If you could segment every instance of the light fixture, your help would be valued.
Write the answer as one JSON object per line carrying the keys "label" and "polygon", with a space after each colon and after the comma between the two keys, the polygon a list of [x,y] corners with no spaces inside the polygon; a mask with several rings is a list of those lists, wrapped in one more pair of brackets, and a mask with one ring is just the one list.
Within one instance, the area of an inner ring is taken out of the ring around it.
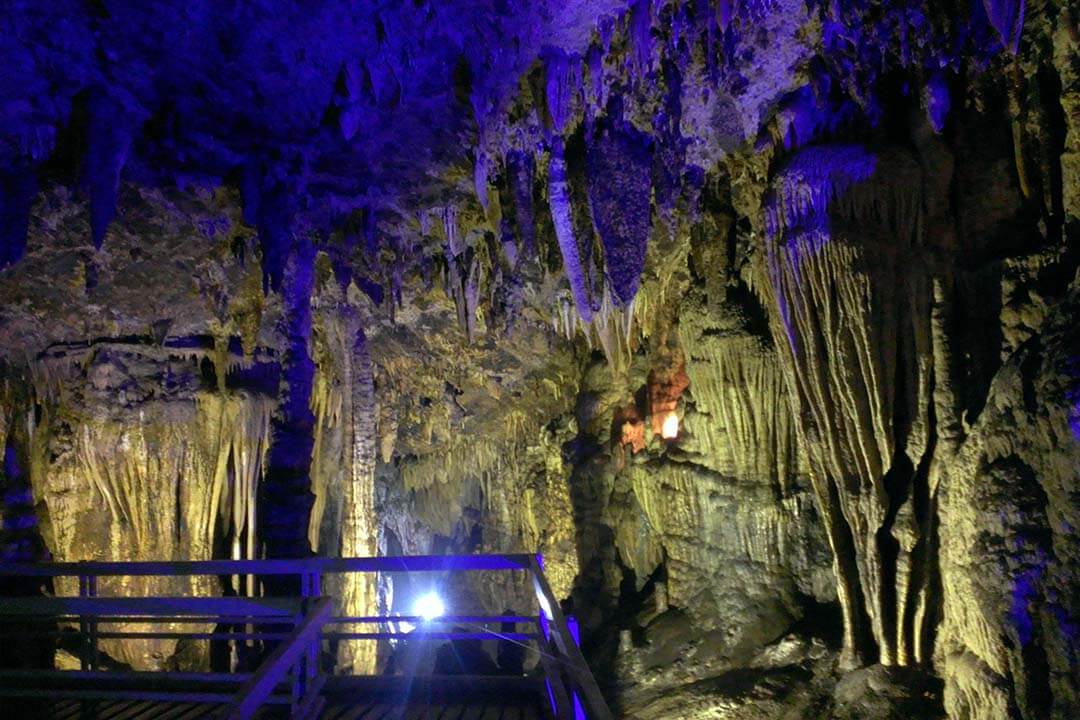
{"label": "light fixture", "polygon": [[679,426],[679,420],[676,412],[670,411],[663,420],[661,434],[664,439],[674,439],[678,436]]}
{"label": "light fixture", "polygon": [[442,600],[437,593],[432,591],[426,593],[418,598],[413,605],[413,614],[420,617],[425,621],[430,621],[440,617],[445,614],[445,608]]}

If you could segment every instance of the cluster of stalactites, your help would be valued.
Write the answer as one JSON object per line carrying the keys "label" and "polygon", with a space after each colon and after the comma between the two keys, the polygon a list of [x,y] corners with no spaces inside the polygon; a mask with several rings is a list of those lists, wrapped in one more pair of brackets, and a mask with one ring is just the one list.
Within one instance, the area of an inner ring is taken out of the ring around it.
{"label": "cluster of stalactites", "polygon": [[[598,102],[610,94],[603,80],[603,54],[611,47],[611,26],[606,24],[600,38],[605,51],[595,48],[587,60],[550,47],[544,51],[542,100],[535,109],[532,129],[506,129],[502,138],[481,126],[481,144],[475,152],[474,183],[477,199],[499,239],[509,271],[516,274],[523,261],[536,254],[536,220],[533,205],[536,181],[543,182],[551,225],[569,290],[570,307],[560,298],[552,309],[552,323],[556,331],[571,338],[580,330],[590,344],[594,342],[614,361],[628,345],[633,315],[633,303],[644,267],[652,220],[653,139],[622,118],[620,104],[613,101],[601,116]],[[460,321],[472,339],[479,283],[483,269],[455,238],[459,231],[450,217],[444,231],[449,290],[459,308]],[[648,40],[649,3],[641,3],[628,23]],[[576,144],[579,131],[583,136],[585,153],[569,156],[568,145]],[[652,51],[635,53],[643,72]],[[491,193],[493,182],[505,183],[506,193]],[[496,197],[501,197],[511,205],[496,207]]]}
{"label": "cluster of stalactites", "polygon": [[[548,53],[545,64],[546,111],[551,123],[548,129],[548,196],[551,217],[578,321],[572,323],[568,309],[561,301],[553,314],[554,327],[571,338],[579,327],[589,344],[595,338],[612,364],[628,352],[633,318],[633,302],[644,266],[651,225],[653,138],[637,130],[622,118],[621,102],[612,98],[604,77],[603,54],[610,51],[612,28],[607,24],[601,28],[600,43],[585,59],[560,52]],[[631,11],[626,31],[633,47],[631,63],[635,72],[643,76],[651,64],[651,3],[639,1]],[[571,129],[582,120],[585,143],[585,164],[577,176],[584,176],[584,193],[573,191],[574,174],[568,166],[565,148]],[[575,224],[575,197],[584,202],[592,227],[579,229]],[[595,258],[582,235],[596,233],[603,255]],[[605,115],[598,115],[606,97]]]}
{"label": "cluster of stalactites", "polygon": [[814,146],[792,156],[778,175],[765,206],[765,228],[769,238],[775,238],[786,232],[827,230],[829,222],[835,219],[873,221],[883,224],[902,236],[910,238],[917,229],[922,199],[918,191],[921,175],[916,162],[905,154],[890,150],[874,150],[861,144]]}

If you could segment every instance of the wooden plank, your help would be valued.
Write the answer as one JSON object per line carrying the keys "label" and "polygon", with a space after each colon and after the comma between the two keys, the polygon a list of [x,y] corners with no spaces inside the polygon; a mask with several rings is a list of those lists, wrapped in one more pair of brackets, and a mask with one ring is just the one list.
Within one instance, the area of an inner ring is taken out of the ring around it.
{"label": "wooden plank", "polygon": [[[430,719],[433,707],[428,702],[411,702],[400,709],[400,716],[401,720],[421,720]],[[439,711],[436,707],[434,717],[437,718]]]}
{"label": "wooden plank", "polygon": [[462,720],[481,720],[484,712],[484,706],[477,704],[468,706],[462,716]]}
{"label": "wooden plank", "polygon": [[394,713],[397,708],[396,706],[380,702],[369,706],[368,713],[362,716],[362,720],[387,720],[394,717]]}
{"label": "wooden plank", "polygon": [[361,720],[370,709],[371,711],[371,705],[362,701],[352,703],[338,703],[336,706],[339,714],[333,717],[332,720]]}
{"label": "wooden plank", "polygon": [[343,712],[332,720],[360,720],[367,717],[366,713],[373,710],[373,706],[362,701],[358,701],[350,705],[342,703],[338,706],[343,709]]}
{"label": "wooden plank", "polygon": [[195,704],[190,710],[175,717],[175,720],[195,720],[199,718],[209,717],[214,713],[217,708],[215,706],[206,704]]}
{"label": "wooden plank", "polygon": [[461,720],[465,710],[465,706],[461,704],[450,704],[445,707],[441,715],[439,715],[438,720]]}
{"label": "wooden plank", "polygon": [[114,717],[122,712],[127,708],[137,704],[138,701],[121,699],[102,703],[97,714],[98,720],[113,720]]}
{"label": "wooden plank", "polygon": [[486,706],[481,716],[481,720],[500,720],[502,712],[502,708],[498,706]]}
{"label": "wooden plank", "polygon": [[179,706],[187,707],[187,703],[171,702],[160,702],[156,703],[152,703],[145,707],[141,708],[140,712],[129,720],[163,720],[181,713]]}
{"label": "wooden plank", "polygon": [[319,716],[319,720],[338,720],[343,716],[347,709],[342,705],[338,703],[328,703],[323,709],[321,715]]}
{"label": "wooden plank", "polygon": [[175,720],[182,715],[190,711],[195,705],[194,703],[178,702],[168,705],[160,714],[153,716],[153,720]]}
{"label": "wooden plank", "polygon": [[402,697],[436,697],[446,703],[458,703],[467,704],[471,696],[510,698],[520,701],[532,701],[541,693],[545,692],[542,678],[531,676],[508,676],[440,675],[407,677],[406,676],[328,676],[326,692],[336,701],[353,698],[384,698],[395,701]]}
{"label": "wooden plank", "polygon": [[133,704],[123,711],[110,717],[109,720],[133,720],[145,712],[153,708],[160,708],[161,704],[148,701],[142,701]]}
{"label": "wooden plank", "polygon": [[81,702],[73,700],[62,700],[53,704],[53,716],[54,720],[69,720],[76,717],[81,714]]}

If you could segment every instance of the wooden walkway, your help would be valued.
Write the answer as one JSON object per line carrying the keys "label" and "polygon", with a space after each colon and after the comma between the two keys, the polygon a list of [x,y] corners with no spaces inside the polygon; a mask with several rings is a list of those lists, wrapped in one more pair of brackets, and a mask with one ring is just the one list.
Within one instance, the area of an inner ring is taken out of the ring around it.
{"label": "wooden walkway", "polygon": [[[403,677],[336,677],[322,689],[323,706],[314,717],[324,720],[552,720],[552,711],[544,700],[545,687],[539,677],[502,677],[434,676],[408,682]],[[2,716],[4,720],[26,717],[47,720],[216,720],[224,716],[225,710],[220,703],[198,703],[170,700],[22,698],[8,701]],[[263,706],[252,716],[258,720],[276,720],[289,717],[288,706]]]}
{"label": "wooden walkway", "polygon": [[[339,720],[608,720],[612,717],[543,573],[541,558],[530,555],[489,555],[149,563],[95,562],[21,565],[0,563],[0,576],[78,577],[79,597],[0,597],[0,639],[38,637],[42,643],[73,635],[59,628],[75,626],[81,670],[0,669],[0,720],[31,718],[67,720],[243,720],[312,719]],[[357,617],[333,616],[333,601],[321,593],[323,575],[359,572],[459,572],[463,571],[524,571],[533,582],[537,604],[536,614],[485,617],[446,616],[435,619],[393,616]],[[380,642],[511,641],[533,647],[541,662],[529,675],[335,676],[326,673],[326,653],[343,640]],[[102,665],[99,640],[185,638],[224,643],[238,651],[240,643],[262,643],[268,653],[251,673],[136,672],[112,670]],[[299,597],[98,597],[99,577],[194,576],[234,577],[296,575],[301,593]]]}
{"label": "wooden walkway", "polygon": [[[552,716],[537,703],[524,704],[458,703],[410,703],[404,705],[381,701],[343,701],[328,704],[317,717],[321,720],[542,720]],[[215,720],[221,717],[220,705],[176,702],[131,701],[90,701],[62,700],[16,710],[14,717],[5,710],[6,718],[39,718],[43,720]],[[266,708],[255,717],[259,720],[286,717],[287,713]]]}

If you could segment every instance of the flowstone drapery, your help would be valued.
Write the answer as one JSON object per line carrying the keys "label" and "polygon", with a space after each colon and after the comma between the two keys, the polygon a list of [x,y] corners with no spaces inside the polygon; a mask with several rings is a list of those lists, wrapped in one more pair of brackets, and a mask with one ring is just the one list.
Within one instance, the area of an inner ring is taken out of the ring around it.
{"label": "flowstone drapery", "polygon": [[766,248],[759,289],[769,307],[773,339],[781,355],[801,439],[808,452],[812,477],[835,556],[834,565],[844,617],[846,662],[853,664],[876,660],[887,665],[921,661],[914,651],[924,628],[915,624],[925,610],[919,608],[921,576],[913,579],[913,554],[927,551],[925,466],[930,429],[926,415],[931,382],[928,282],[924,271],[913,259],[921,242],[922,174],[914,159],[901,151],[852,146],[823,146],[800,151],[776,174],[766,209]]}

